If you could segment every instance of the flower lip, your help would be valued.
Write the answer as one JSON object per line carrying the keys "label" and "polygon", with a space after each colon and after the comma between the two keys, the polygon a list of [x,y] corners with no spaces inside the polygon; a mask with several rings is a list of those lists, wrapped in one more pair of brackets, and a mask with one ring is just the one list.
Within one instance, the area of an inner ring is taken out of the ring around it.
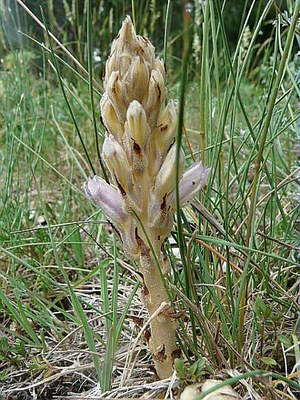
{"label": "flower lip", "polygon": [[128,214],[124,210],[124,205],[122,197],[118,190],[110,185],[101,178],[95,176],[84,183],[84,189],[87,197],[91,200],[98,204],[103,210],[109,219],[118,224],[118,225],[122,225],[128,218]]}
{"label": "flower lip", "polygon": [[[194,163],[185,173],[179,182],[179,198],[180,206],[182,206],[189,201],[193,199],[198,192],[206,185],[211,168],[205,167],[202,165],[202,161]],[[176,193],[172,192],[169,197],[168,201],[171,206],[175,208],[175,194]]]}

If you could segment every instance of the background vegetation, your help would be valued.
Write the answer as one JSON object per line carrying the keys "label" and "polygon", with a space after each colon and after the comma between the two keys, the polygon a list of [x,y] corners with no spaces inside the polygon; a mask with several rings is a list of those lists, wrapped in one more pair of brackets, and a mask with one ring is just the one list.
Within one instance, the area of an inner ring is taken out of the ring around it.
{"label": "background vegetation", "polygon": [[[0,100],[0,247],[0,398],[49,398],[90,391],[87,396],[111,391],[112,395],[128,397],[151,391],[154,397],[169,385],[154,385],[150,358],[139,332],[147,318],[138,299],[139,286],[133,265],[127,258],[101,212],[84,197],[82,185],[88,176],[101,173],[95,141],[95,129],[101,145],[104,133],[98,117],[104,65],[114,38],[126,14],[133,16],[138,33],[148,36],[167,65],[169,98],[179,98],[182,94],[182,54],[184,31],[182,1],[54,1],[25,1],[30,10],[72,54],[77,62],[35,22],[19,1],[0,0]],[[170,290],[180,316],[178,338],[184,362],[176,364],[179,378],[174,384],[174,392],[180,390],[181,383],[207,376],[230,378],[244,399],[295,399],[299,394],[299,330],[297,298],[298,286],[297,245],[297,141],[299,81],[296,53],[299,40],[299,24],[293,25],[299,11],[298,1],[214,1],[206,2],[197,1],[188,3],[190,42],[185,99],[185,126],[183,146],[190,161],[201,156],[212,169],[209,183],[198,199],[181,214],[183,226],[175,224],[171,240],[166,245],[166,254],[172,265]],[[178,236],[182,236],[186,245],[178,250]],[[95,81],[92,88],[91,72]]]}

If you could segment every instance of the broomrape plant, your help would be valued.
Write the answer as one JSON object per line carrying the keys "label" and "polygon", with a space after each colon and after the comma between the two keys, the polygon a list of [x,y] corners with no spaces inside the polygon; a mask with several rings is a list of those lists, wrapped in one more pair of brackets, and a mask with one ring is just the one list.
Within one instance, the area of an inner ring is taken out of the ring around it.
{"label": "broomrape plant", "polygon": [[[169,301],[165,280],[170,269],[168,261],[163,255],[162,247],[173,226],[173,216],[176,209],[175,189],[175,168],[176,148],[175,139],[177,128],[177,103],[171,99],[165,108],[163,106],[166,95],[165,80],[165,68],[162,60],[155,57],[154,48],[150,41],[136,34],[131,20],[128,16],[123,23],[121,30],[113,43],[110,56],[106,63],[106,71],[104,84],[105,92],[101,100],[102,121],[106,131],[106,137],[103,145],[102,156],[111,175],[112,185],[97,176],[87,181],[84,186],[86,195],[100,206],[119,234],[126,253],[135,261],[142,280],[142,298],[151,318],[148,342],[153,358],[157,374],[160,379],[168,378],[172,374],[174,359],[179,356],[176,344],[176,332],[177,326],[176,315]],[[184,173],[185,154],[181,149],[180,156],[180,169],[179,194],[180,206],[191,200],[206,183],[210,171],[199,162],[194,164]]]}

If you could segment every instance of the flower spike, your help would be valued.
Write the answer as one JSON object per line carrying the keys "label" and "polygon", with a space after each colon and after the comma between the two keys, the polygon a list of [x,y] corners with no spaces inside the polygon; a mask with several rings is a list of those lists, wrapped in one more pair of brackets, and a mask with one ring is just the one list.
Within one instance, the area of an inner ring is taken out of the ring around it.
{"label": "flower spike", "polygon": [[[102,149],[102,157],[110,173],[114,187],[96,176],[84,185],[86,195],[100,206],[112,222],[122,241],[124,250],[128,257],[136,262],[137,270],[142,282],[142,299],[151,317],[149,338],[148,342],[152,355],[158,377],[162,379],[172,376],[174,361],[179,355],[176,343],[176,331],[177,327],[176,314],[166,289],[167,276],[170,267],[165,259],[162,249],[164,242],[172,230],[175,205],[175,179],[176,149],[175,140],[177,129],[178,111],[177,102],[171,99],[164,108],[166,93],[166,73],[163,61],[155,56],[155,49],[149,40],[136,34],[131,18],[127,17],[123,23],[119,33],[112,45],[110,56],[106,63],[104,84],[105,92],[100,103],[102,121],[106,131],[106,136]],[[183,175],[185,158],[184,153],[181,149],[179,157],[179,190],[180,206],[191,200],[207,182],[209,169],[196,162]]]}

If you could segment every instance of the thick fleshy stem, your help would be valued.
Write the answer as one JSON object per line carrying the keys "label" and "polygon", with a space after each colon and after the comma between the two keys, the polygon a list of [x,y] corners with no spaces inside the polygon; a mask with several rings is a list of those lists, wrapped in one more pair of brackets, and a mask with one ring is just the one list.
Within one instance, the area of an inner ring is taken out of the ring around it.
{"label": "thick fleshy stem", "polygon": [[[154,240],[150,241],[152,245],[150,249],[141,238],[137,237],[138,245],[140,249],[139,266],[139,271],[142,275],[143,279],[142,286],[142,299],[146,307],[150,317],[150,330],[146,336],[148,341],[148,345],[151,351],[157,375],[161,379],[169,378],[172,374],[173,370],[174,360],[180,355],[180,351],[176,344],[177,316],[170,302],[166,286],[165,278],[164,274],[167,274],[169,267],[168,260],[164,260],[158,243]],[[156,231],[150,229],[148,232],[150,237]],[[158,312],[162,305],[165,305],[162,311]]]}

